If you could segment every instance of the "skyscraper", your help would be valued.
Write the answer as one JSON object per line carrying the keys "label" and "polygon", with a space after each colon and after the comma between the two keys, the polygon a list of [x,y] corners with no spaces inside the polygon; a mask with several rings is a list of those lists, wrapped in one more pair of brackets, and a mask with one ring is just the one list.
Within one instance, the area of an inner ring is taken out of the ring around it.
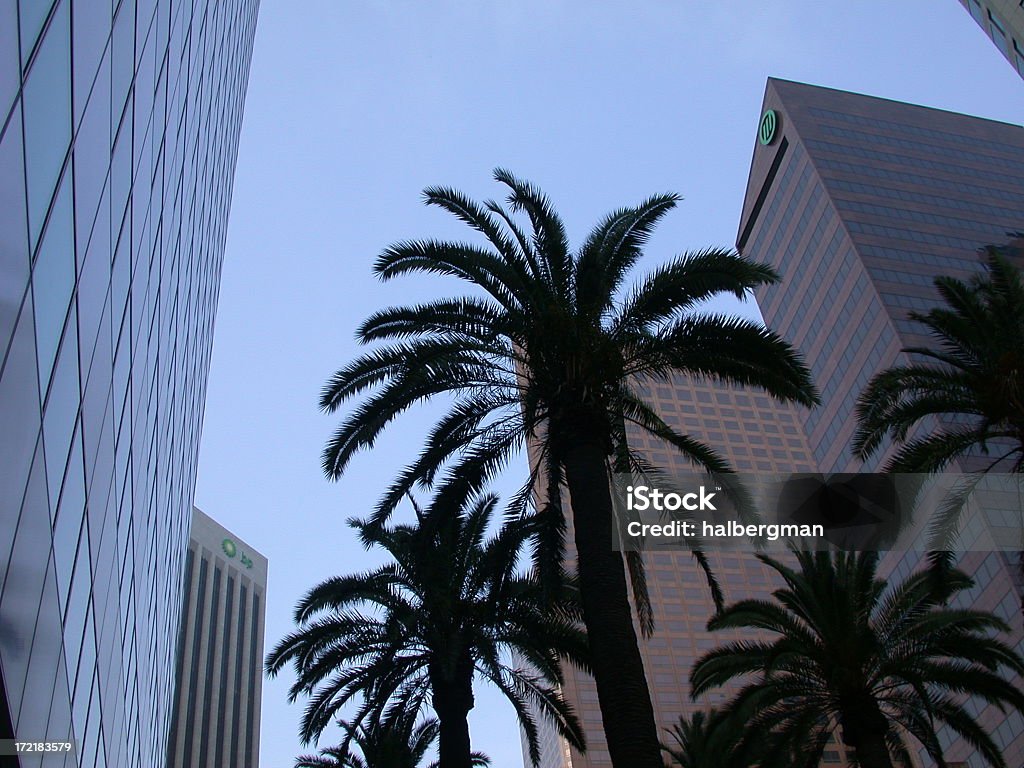
{"label": "skyscraper", "polygon": [[1019,75],[1024,79],[1024,8],[1018,0],[959,0]]}
{"label": "skyscraper", "polygon": [[184,575],[184,598],[177,649],[175,696],[166,765],[170,768],[258,768],[267,567],[267,559],[199,510],[194,508]]}
{"label": "skyscraper", "polygon": [[153,766],[166,754],[181,587],[208,365],[234,168],[258,6],[258,0],[123,0],[112,2],[0,2],[0,425],[0,664],[2,671],[0,723],[23,740],[75,739],[77,755],[22,756],[21,765]]}
{"label": "skyscraper", "polygon": [[[812,410],[775,405],[765,396],[682,379],[646,391],[667,421],[717,447],[740,471],[852,471],[877,468],[878,460],[863,468],[850,452],[856,397],[874,373],[903,359],[901,348],[931,343],[906,313],[930,309],[939,302],[932,280],[939,274],[965,277],[980,269],[979,247],[1010,242],[1013,233],[1024,231],[1024,127],[772,78],[767,85],[737,237],[737,248],[750,258],[772,264],[782,274],[782,283],[762,289],[756,297],[766,324],[800,349],[822,394],[822,406]],[[653,638],[641,644],[659,725],[668,726],[681,714],[717,701],[709,696],[696,706],[689,701],[688,671],[699,654],[732,638],[723,633],[707,634],[703,629],[713,607],[688,554],[659,552],[646,555],[658,630]],[[971,552],[960,563],[978,582],[967,598],[972,606],[995,612],[1014,628],[1010,641],[1024,653],[1024,629],[1020,615],[1021,591],[1014,564],[1003,552]],[[572,671],[565,691],[584,721],[594,753],[552,752],[547,766],[607,766],[593,683]],[[711,559],[729,600],[762,595],[770,588],[767,573],[750,556],[721,554]],[[1011,765],[1024,764],[1024,717],[971,703]],[[983,765],[970,747],[943,728],[938,735],[948,759],[976,768]],[[916,558],[892,553],[883,562],[883,571],[903,577],[918,564]],[[669,449],[641,441],[653,461],[673,468],[681,466]],[[838,745],[825,751],[825,763],[843,764],[843,749]]]}
{"label": "skyscraper", "polygon": [[[909,311],[927,311],[941,301],[932,281],[939,274],[965,278],[981,269],[980,247],[1010,244],[1024,228],[1024,189],[1019,180],[1024,167],[1024,127],[856,94],[773,79],[768,82],[736,243],[746,256],[773,264],[783,275],[781,285],[761,291],[757,297],[766,323],[802,351],[822,394],[823,405],[803,417],[803,431],[817,466],[823,471],[853,471],[877,468],[880,458],[863,468],[850,452],[856,398],[874,373],[906,359],[900,349],[934,344],[908,316]],[[1013,628],[1011,642],[1024,653],[1020,584],[1014,558],[1002,552],[969,552],[959,564],[976,578],[976,588],[963,598],[970,606],[995,612]],[[1011,765],[1024,762],[1024,718],[1018,713],[1004,714],[979,704],[976,711]],[[938,734],[947,758],[982,766],[974,750],[945,729]],[[883,571],[905,577],[919,562],[914,556],[891,553],[883,562]]]}

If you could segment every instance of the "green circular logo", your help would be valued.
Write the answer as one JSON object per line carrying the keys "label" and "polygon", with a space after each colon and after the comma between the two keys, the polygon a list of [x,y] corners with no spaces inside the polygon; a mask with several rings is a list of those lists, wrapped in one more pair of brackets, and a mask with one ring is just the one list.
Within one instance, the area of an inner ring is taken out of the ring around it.
{"label": "green circular logo", "polygon": [[235,543],[230,539],[224,539],[222,543],[222,548],[227,557],[232,558],[236,557],[237,549]]}
{"label": "green circular logo", "polygon": [[775,137],[777,131],[779,120],[777,113],[773,110],[769,109],[764,112],[759,125],[758,134],[760,144],[765,145],[771,144]]}

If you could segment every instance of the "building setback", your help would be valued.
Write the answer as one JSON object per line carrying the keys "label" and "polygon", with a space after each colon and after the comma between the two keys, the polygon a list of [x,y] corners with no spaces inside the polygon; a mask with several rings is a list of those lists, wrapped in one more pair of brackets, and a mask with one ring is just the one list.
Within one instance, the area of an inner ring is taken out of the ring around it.
{"label": "building setback", "polygon": [[965,7],[977,23],[1020,76],[1024,79],[1024,9],[1019,0],[959,0],[960,4]]}
{"label": "building setback", "polygon": [[185,566],[182,612],[175,673],[175,696],[168,747],[167,768],[258,768],[267,567],[267,559],[196,508],[194,512]]}
{"label": "building setback", "polygon": [[[939,299],[932,282],[939,273],[965,277],[980,269],[979,247],[1006,244],[1024,227],[1024,129],[1018,126],[772,78],[766,88],[736,244],[745,256],[772,264],[782,275],[782,284],[761,289],[756,297],[766,324],[800,349],[822,394],[823,405],[813,410],[781,406],[764,395],[681,378],[670,383],[641,383],[641,388],[668,422],[716,447],[741,472],[873,470],[882,460],[863,467],[850,453],[856,398],[874,373],[905,359],[901,348],[932,343],[906,315],[934,307]],[[722,692],[690,703],[688,676],[694,661],[705,651],[737,636],[703,630],[713,608],[707,588],[689,554],[660,552],[645,555],[657,626],[653,639],[640,641],[659,726],[668,728],[678,716],[724,700]],[[978,582],[962,603],[994,612],[1012,626],[1011,644],[1024,653],[1024,631],[1020,609],[1022,589],[1014,562],[1002,552],[971,552],[960,563]],[[593,681],[571,669],[564,690],[584,723],[590,749],[580,756],[548,733],[555,747],[544,754],[544,768],[604,768],[609,765]],[[718,554],[711,559],[729,601],[766,595],[772,587],[769,572],[747,554]],[[975,702],[971,705],[1012,766],[1024,764],[1024,717]],[[938,735],[948,760],[976,768],[984,765],[970,747],[944,727]],[[637,436],[634,442],[654,463],[686,470],[670,448]],[[883,559],[882,571],[902,578],[920,564],[917,559],[891,553]],[[840,745],[829,745],[822,764],[844,765],[845,757]],[[921,750],[921,766],[933,765]]]}
{"label": "building setback", "polygon": [[112,2],[0,2],[0,425],[0,729],[0,738],[76,741],[75,756],[23,757],[21,765],[152,767],[166,754],[184,562],[221,265],[258,0],[123,0]]}

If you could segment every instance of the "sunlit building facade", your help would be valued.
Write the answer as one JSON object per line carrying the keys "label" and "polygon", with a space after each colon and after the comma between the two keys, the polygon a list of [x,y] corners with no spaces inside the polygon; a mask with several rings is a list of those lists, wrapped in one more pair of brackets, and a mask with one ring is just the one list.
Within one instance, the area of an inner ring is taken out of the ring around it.
{"label": "sunlit building facade", "polygon": [[[766,324],[796,346],[804,356],[822,396],[822,405],[812,410],[776,405],[766,395],[686,380],[650,385],[645,391],[667,421],[715,446],[738,470],[757,473],[800,471],[838,472],[876,469],[881,460],[864,467],[850,453],[856,397],[874,373],[904,359],[902,348],[931,343],[907,312],[928,310],[940,301],[932,280],[939,274],[966,277],[980,269],[979,247],[1008,244],[1024,226],[1024,128],[871,97],[773,79],[767,84],[736,243],[743,255],[772,265],[783,275],[781,284],[759,290],[756,299]],[[679,716],[724,700],[727,690],[692,703],[687,676],[696,658],[733,637],[704,631],[713,607],[703,578],[688,553],[652,552],[646,558],[657,627],[654,637],[641,643],[659,727],[669,727]],[[962,603],[995,612],[1012,627],[1011,643],[1024,653],[1024,629],[1020,610],[1022,588],[1014,557],[1000,552],[970,552],[960,563],[978,582]],[[564,691],[583,720],[590,747],[584,756],[562,746],[545,754],[544,768],[610,767],[592,680],[572,671]],[[711,559],[728,601],[767,594],[772,573],[747,554],[720,554]],[[972,701],[968,706],[990,732],[1010,765],[1024,765],[1024,717]],[[938,734],[947,760],[975,768],[984,764],[972,748],[944,727]],[[883,561],[883,571],[902,578],[920,564],[918,557],[890,553]],[[636,436],[636,443],[657,465],[680,467],[671,450]],[[823,765],[847,765],[847,756],[841,744],[831,744],[823,755]],[[934,765],[921,749],[920,766]]]}
{"label": "sunlit building facade", "polygon": [[266,592],[268,563],[265,557],[200,510],[194,509],[184,571],[183,601],[175,669],[175,696],[168,747],[167,768],[258,768]]}
{"label": "sunlit building facade", "polygon": [[182,583],[207,374],[235,162],[258,7],[258,0],[122,0],[114,3],[12,0],[0,3],[0,425],[0,596],[1,738],[75,741],[76,753],[21,757],[21,766],[153,766],[166,754]]}

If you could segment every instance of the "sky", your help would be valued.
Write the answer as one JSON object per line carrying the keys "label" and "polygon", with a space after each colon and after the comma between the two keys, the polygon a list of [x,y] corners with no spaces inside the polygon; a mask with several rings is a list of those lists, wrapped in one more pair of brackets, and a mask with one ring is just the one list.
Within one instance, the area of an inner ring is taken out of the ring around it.
{"label": "sky", "polygon": [[[421,205],[421,191],[429,185],[450,185],[478,199],[502,195],[490,172],[500,165],[533,182],[550,195],[576,244],[605,213],[663,191],[679,192],[685,199],[664,221],[648,245],[646,267],[705,246],[734,244],[766,79],[770,75],[1020,124],[1024,113],[1024,84],[956,0],[860,0],[854,3],[813,0],[537,1],[262,0],[239,150],[209,382],[196,495],[196,505],[269,558],[266,648],[293,629],[292,609],[307,589],[330,576],[361,571],[379,562],[377,553],[363,551],[344,521],[367,513],[396,471],[412,458],[430,423],[430,411],[413,412],[394,424],[370,454],[359,455],[339,482],[327,481],[320,470],[320,452],[340,418],[318,411],[318,393],[330,374],[361,352],[353,337],[356,326],[379,307],[423,300],[457,290],[453,282],[413,277],[380,285],[370,272],[373,260],[387,245],[406,238],[472,239],[472,233],[444,212]],[[260,763],[263,768],[290,768],[303,748],[296,734],[303,705],[286,703],[292,672],[264,681]],[[496,768],[523,765],[513,710],[481,682],[470,721],[474,748],[488,752]],[[521,482],[525,464],[512,467],[504,491]],[[320,745],[338,740],[328,732]]]}

